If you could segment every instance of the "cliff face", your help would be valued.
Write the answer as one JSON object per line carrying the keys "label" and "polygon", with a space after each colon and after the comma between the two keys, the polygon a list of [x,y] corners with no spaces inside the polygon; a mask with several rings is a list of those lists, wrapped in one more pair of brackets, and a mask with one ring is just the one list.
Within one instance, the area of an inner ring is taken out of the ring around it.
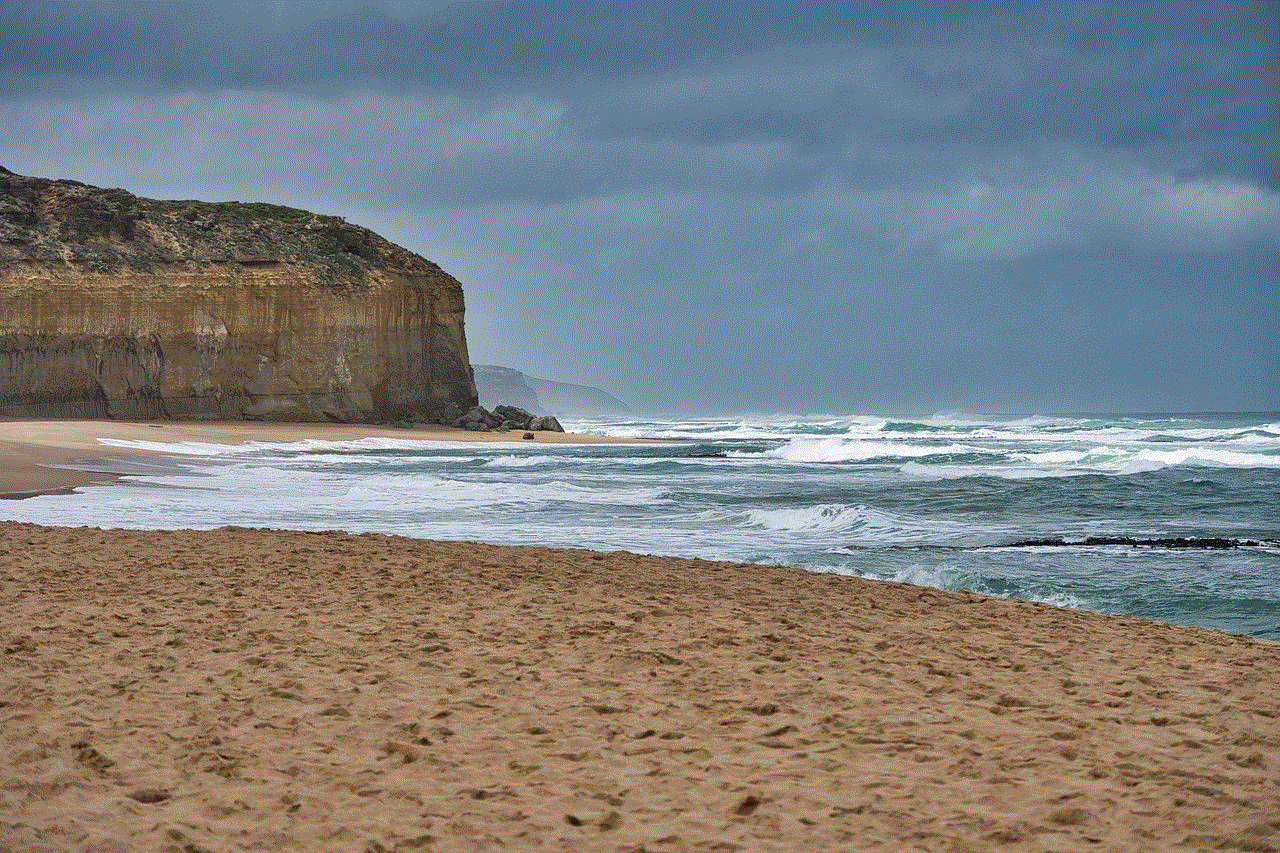
{"label": "cliff face", "polygon": [[274,205],[145,200],[122,190],[18,176],[0,167],[0,414],[34,417],[194,418],[367,421],[453,418],[477,401],[463,330],[463,297],[460,284],[431,262],[343,219]]}

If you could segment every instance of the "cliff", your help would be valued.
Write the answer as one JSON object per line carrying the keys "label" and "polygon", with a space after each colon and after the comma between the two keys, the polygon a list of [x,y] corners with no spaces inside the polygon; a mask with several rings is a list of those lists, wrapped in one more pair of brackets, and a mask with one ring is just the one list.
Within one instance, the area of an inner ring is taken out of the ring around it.
{"label": "cliff", "polygon": [[476,402],[463,327],[462,286],[435,264],[341,218],[267,204],[159,201],[70,181],[22,177],[0,167],[0,414],[26,417],[258,419],[312,421],[450,420]]}
{"label": "cliff", "polygon": [[473,371],[478,393],[480,404],[490,409],[503,404],[522,408],[534,414],[545,414],[538,396],[527,384],[525,374],[511,368],[493,365],[474,365]]}
{"label": "cliff", "polygon": [[632,412],[626,404],[598,388],[553,381],[530,376],[511,368],[494,365],[475,365],[474,374],[481,404],[491,407],[503,403],[520,407],[534,413],[550,412],[561,416],[582,417],[603,417],[627,415]]}
{"label": "cliff", "polygon": [[545,408],[550,412],[577,417],[605,417],[629,415],[631,411],[627,404],[598,388],[538,378],[526,375],[525,379],[528,386],[535,392]]}

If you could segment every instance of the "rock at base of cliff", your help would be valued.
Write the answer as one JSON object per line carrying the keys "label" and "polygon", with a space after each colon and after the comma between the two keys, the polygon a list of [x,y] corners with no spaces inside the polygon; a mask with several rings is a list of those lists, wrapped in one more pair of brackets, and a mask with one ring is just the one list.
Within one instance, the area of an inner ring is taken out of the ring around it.
{"label": "rock at base of cliff", "polygon": [[495,431],[527,430],[565,432],[564,428],[554,416],[536,416],[521,408],[507,405],[498,405],[492,413],[479,405],[471,407],[466,413],[448,422],[450,426],[476,431]]}
{"label": "rock at base of cliff", "polygon": [[540,431],[566,432],[555,416],[548,415],[534,418],[530,421],[529,429]]}
{"label": "rock at base of cliff", "polygon": [[535,417],[532,413],[522,408],[511,405],[498,405],[493,412],[506,424],[513,429],[528,430],[530,423]]}

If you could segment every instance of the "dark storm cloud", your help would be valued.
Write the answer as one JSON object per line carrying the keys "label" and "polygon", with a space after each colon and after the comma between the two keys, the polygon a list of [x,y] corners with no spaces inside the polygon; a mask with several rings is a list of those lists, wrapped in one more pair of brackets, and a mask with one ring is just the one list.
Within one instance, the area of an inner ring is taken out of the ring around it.
{"label": "dark storm cloud", "polygon": [[943,144],[1046,137],[1128,148],[1160,145],[1180,135],[1234,139],[1247,146],[1275,133],[1280,95],[1257,63],[1274,63],[1280,12],[1275,4],[982,4],[798,4],[792,3],[608,4],[589,14],[581,3],[347,4],[252,4],[56,3],[16,3],[0,36],[0,66],[10,92],[43,91],[54,81],[107,80],[162,89],[366,87],[479,95],[537,93],[560,99],[595,122],[599,133],[689,137],[701,141],[771,136],[820,142],[875,123],[881,132],[931,139]]}
{"label": "dark storm cloud", "polygon": [[[66,4],[19,4],[0,33],[0,162],[19,171],[123,186],[151,196],[264,199],[342,213],[438,260],[467,284],[469,335],[477,361],[509,362],[537,375],[602,384],[644,406],[753,408],[948,407],[1167,408],[1276,406],[1280,319],[1275,4],[1078,4],[488,3]],[[538,327],[538,347],[508,351]]]}

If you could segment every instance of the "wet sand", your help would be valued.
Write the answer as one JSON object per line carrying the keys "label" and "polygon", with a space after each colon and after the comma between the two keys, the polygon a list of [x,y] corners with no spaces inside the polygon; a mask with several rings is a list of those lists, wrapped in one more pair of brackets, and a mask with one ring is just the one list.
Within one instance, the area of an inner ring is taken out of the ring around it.
{"label": "wet sand", "polygon": [[232,444],[248,442],[285,442],[309,440],[350,441],[373,437],[431,441],[547,443],[625,443],[637,440],[540,431],[530,440],[523,439],[523,431],[497,432],[475,432],[443,426],[417,424],[408,430],[376,425],[348,424],[277,423],[241,421],[188,421],[136,422],[101,420],[39,421],[0,418],[0,498],[23,498],[41,494],[68,492],[78,487],[114,479],[132,466],[119,460],[156,459],[161,453],[103,445],[99,439],[176,443],[185,442]]}
{"label": "wet sand", "polygon": [[1065,851],[1279,850],[1280,830],[1280,645],[1203,630],[784,568],[578,551],[431,542],[383,536],[241,530],[163,533],[41,527],[0,523],[0,851],[227,853],[231,851],[826,851],[830,850]]}

